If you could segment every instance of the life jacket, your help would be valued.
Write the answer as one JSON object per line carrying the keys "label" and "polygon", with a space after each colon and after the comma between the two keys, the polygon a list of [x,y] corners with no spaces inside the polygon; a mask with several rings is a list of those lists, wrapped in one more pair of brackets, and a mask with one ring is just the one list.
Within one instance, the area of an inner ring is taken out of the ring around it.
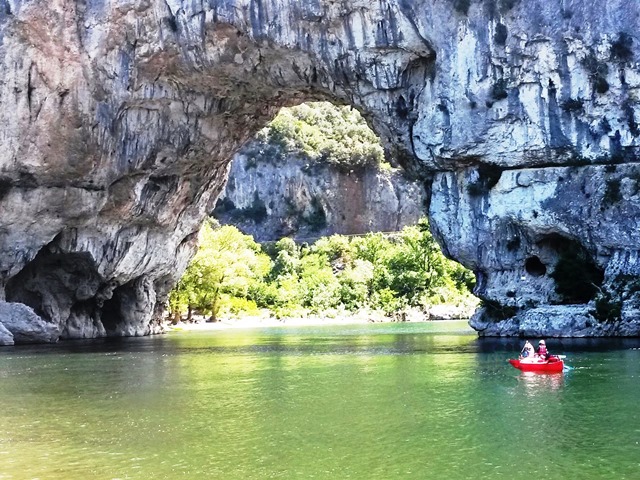
{"label": "life jacket", "polygon": [[540,345],[536,353],[540,356],[542,357],[546,357],[548,356],[548,352],[547,349],[545,345]]}

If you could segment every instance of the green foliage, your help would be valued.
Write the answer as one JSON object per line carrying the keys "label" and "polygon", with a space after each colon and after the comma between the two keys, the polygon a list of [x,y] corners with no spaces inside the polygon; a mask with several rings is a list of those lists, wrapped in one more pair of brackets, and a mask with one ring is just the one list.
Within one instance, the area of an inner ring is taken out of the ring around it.
{"label": "green foliage", "polygon": [[291,255],[288,251],[282,249],[278,254],[274,262],[269,278],[274,279],[293,276],[296,274],[299,264],[299,259],[295,256]]}
{"label": "green foliage", "polygon": [[590,312],[593,316],[601,322],[613,322],[621,319],[623,305],[625,301],[630,301],[635,304],[639,300],[640,288],[640,278],[629,274],[618,274],[613,280],[602,287],[598,292],[595,299],[595,309]]}
{"label": "green foliage", "polygon": [[279,240],[275,245],[275,249],[274,253],[277,255],[283,252],[285,252],[293,258],[298,259],[300,255],[300,253],[297,245],[293,239],[285,237]]}
{"label": "green foliage", "polygon": [[401,240],[393,251],[389,253],[385,266],[387,275],[380,279],[380,287],[389,288],[408,300],[408,303],[414,305],[419,304],[422,297],[442,285],[445,278],[445,258],[440,252],[439,247],[429,232],[427,222],[423,221],[418,226],[405,228],[402,233]]}
{"label": "green foliage", "polygon": [[340,235],[334,235],[329,237],[324,237],[318,240],[311,248],[311,252],[323,255],[333,264],[348,263],[352,260],[353,252],[352,244],[348,237]]}
{"label": "green foliage", "polygon": [[311,102],[288,108],[283,108],[278,115],[266,128],[259,132],[257,139],[259,143],[258,149],[262,152],[270,145],[276,145],[281,152],[306,157],[313,163],[329,164],[346,171],[371,166],[379,166],[384,160],[384,154],[380,141],[361,116],[358,111],[348,106],[339,107],[327,102]]}
{"label": "green foliage", "polygon": [[263,278],[270,270],[270,258],[261,251],[260,246],[249,236],[241,234],[235,227],[224,226],[214,230],[211,223],[206,222],[199,235],[200,246],[182,278],[174,290],[170,293],[169,302],[172,312],[183,312],[189,307],[211,316],[211,320],[216,320],[225,298],[247,298],[253,282]]}
{"label": "green foliage", "polygon": [[469,297],[475,281],[472,273],[460,265],[445,258],[431,234],[427,223],[425,219],[416,226],[406,228],[394,235],[372,234],[352,238],[340,235],[322,238],[309,247],[300,248],[293,240],[285,238],[268,247],[268,255],[249,236],[241,234],[236,228],[227,226],[214,230],[208,223],[202,228],[200,248],[178,285],[170,294],[170,304],[173,314],[186,312],[189,308],[210,315],[215,319],[221,314],[251,314],[266,308],[276,317],[323,313],[334,309],[357,310],[363,308],[381,309],[389,315],[406,306],[421,306],[443,303],[456,303]]}
{"label": "green foliage", "polygon": [[612,322],[620,319],[622,311],[622,301],[619,296],[606,290],[602,290],[596,297],[595,302],[595,310],[591,312],[595,318],[602,322]]}

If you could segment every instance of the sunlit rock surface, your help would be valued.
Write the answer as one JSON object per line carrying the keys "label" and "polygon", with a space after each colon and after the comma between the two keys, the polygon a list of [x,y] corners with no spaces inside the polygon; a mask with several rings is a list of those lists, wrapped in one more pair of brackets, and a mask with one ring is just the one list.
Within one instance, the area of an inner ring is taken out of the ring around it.
{"label": "sunlit rock surface", "polygon": [[635,1],[567,2],[556,0],[490,0],[463,2],[448,0],[317,1],[153,1],[0,0],[0,298],[28,306],[62,336],[143,335],[154,331],[161,304],[193,252],[198,227],[222,189],[232,155],[282,106],[313,99],[327,99],[359,108],[396,158],[430,186],[431,223],[446,252],[479,273],[478,294],[498,306],[505,320],[527,309],[569,301],[558,294],[551,275],[566,250],[576,250],[601,280],[596,287],[607,303],[584,297],[582,303],[612,324],[635,316],[639,268],[637,163],[640,77],[637,30],[640,8]]}
{"label": "sunlit rock surface", "polygon": [[[0,318],[2,318],[3,329],[0,333],[0,344],[27,343],[56,342],[60,334],[58,326],[41,318],[28,306],[18,303],[0,302]],[[11,338],[7,338],[5,329],[10,332]]]}
{"label": "sunlit rock surface", "polygon": [[300,241],[312,241],[319,237],[334,234],[362,234],[370,232],[396,232],[406,226],[416,224],[425,214],[426,193],[422,182],[409,179],[398,169],[383,168],[371,166],[349,171],[326,165],[312,163],[307,159],[292,156],[268,161],[262,157],[257,161],[250,149],[243,149],[233,160],[226,188],[218,202],[213,214],[221,223],[236,225],[244,232],[250,234],[258,241],[273,241],[288,235]]}
{"label": "sunlit rock surface", "polygon": [[14,345],[14,338],[12,333],[2,324],[0,324],[0,345],[3,346],[10,345]]}

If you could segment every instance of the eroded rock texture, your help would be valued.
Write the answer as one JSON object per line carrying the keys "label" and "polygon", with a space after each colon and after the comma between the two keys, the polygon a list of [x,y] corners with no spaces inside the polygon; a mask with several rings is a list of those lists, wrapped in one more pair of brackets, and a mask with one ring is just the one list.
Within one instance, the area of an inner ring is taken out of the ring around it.
{"label": "eroded rock texture", "polygon": [[593,291],[558,294],[553,276],[564,252],[574,252],[603,299],[595,308],[613,324],[633,311],[639,269],[637,165],[640,75],[637,30],[640,9],[634,1],[572,2],[557,0],[386,0],[298,1],[288,0],[132,1],[0,0],[0,289],[6,301],[24,303],[64,337],[147,334],[151,331],[158,307],[192,255],[197,227],[222,189],[231,155],[282,106],[309,99],[328,99],[358,107],[403,165],[432,184],[430,212],[433,226],[447,253],[478,271],[478,295],[492,301],[491,315],[479,315],[475,324],[491,335],[495,318],[513,316],[517,309],[564,302],[592,302]]}
{"label": "eroded rock texture", "polygon": [[239,154],[234,156],[226,188],[216,205],[213,215],[220,223],[236,225],[244,232],[250,234],[258,241],[274,241],[286,236],[302,241],[313,241],[319,237],[334,234],[362,234],[370,232],[393,232],[417,223],[425,214],[426,195],[422,182],[407,178],[401,170],[368,166],[349,171],[326,165],[315,165],[306,158],[291,156],[280,158],[267,158],[263,155],[256,156],[250,148],[243,148]]}

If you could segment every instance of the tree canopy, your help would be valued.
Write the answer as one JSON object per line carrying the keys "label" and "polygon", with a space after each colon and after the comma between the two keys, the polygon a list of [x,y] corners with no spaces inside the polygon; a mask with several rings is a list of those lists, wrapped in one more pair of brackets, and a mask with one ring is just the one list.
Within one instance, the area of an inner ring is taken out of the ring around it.
{"label": "tree canopy", "polygon": [[[384,152],[379,139],[369,127],[358,111],[348,106],[336,106],[328,102],[310,102],[293,107],[283,108],[272,122],[257,134],[256,140],[259,152],[265,156],[294,155],[307,157],[312,163],[327,164],[343,169],[355,169],[370,166],[378,166],[384,162]],[[269,147],[275,147],[278,152]]]}
{"label": "tree canopy", "polygon": [[222,313],[249,314],[265,308],[277,317],[296,316],[308,313],[321,313],[333,309],[353,311],[363,308],[378,309],[390,314],[406,306],[424,307],[435,304],[456,303],[468,296],[473,285],[473,274],[460,265],[444,257],[429,230],[427,220],[422,220],[419,224],[392,235],[378,233],[357,237],[338,235],[322,238],[310,246],[301,246],[286,238],[268,246],[261,246],[232,226],[215,228],[209,222],[204,225],[200,235],[200,247],[181,280],[170,295],[170,307],[175,317],[194,310],[210,316],[214,320]]}

